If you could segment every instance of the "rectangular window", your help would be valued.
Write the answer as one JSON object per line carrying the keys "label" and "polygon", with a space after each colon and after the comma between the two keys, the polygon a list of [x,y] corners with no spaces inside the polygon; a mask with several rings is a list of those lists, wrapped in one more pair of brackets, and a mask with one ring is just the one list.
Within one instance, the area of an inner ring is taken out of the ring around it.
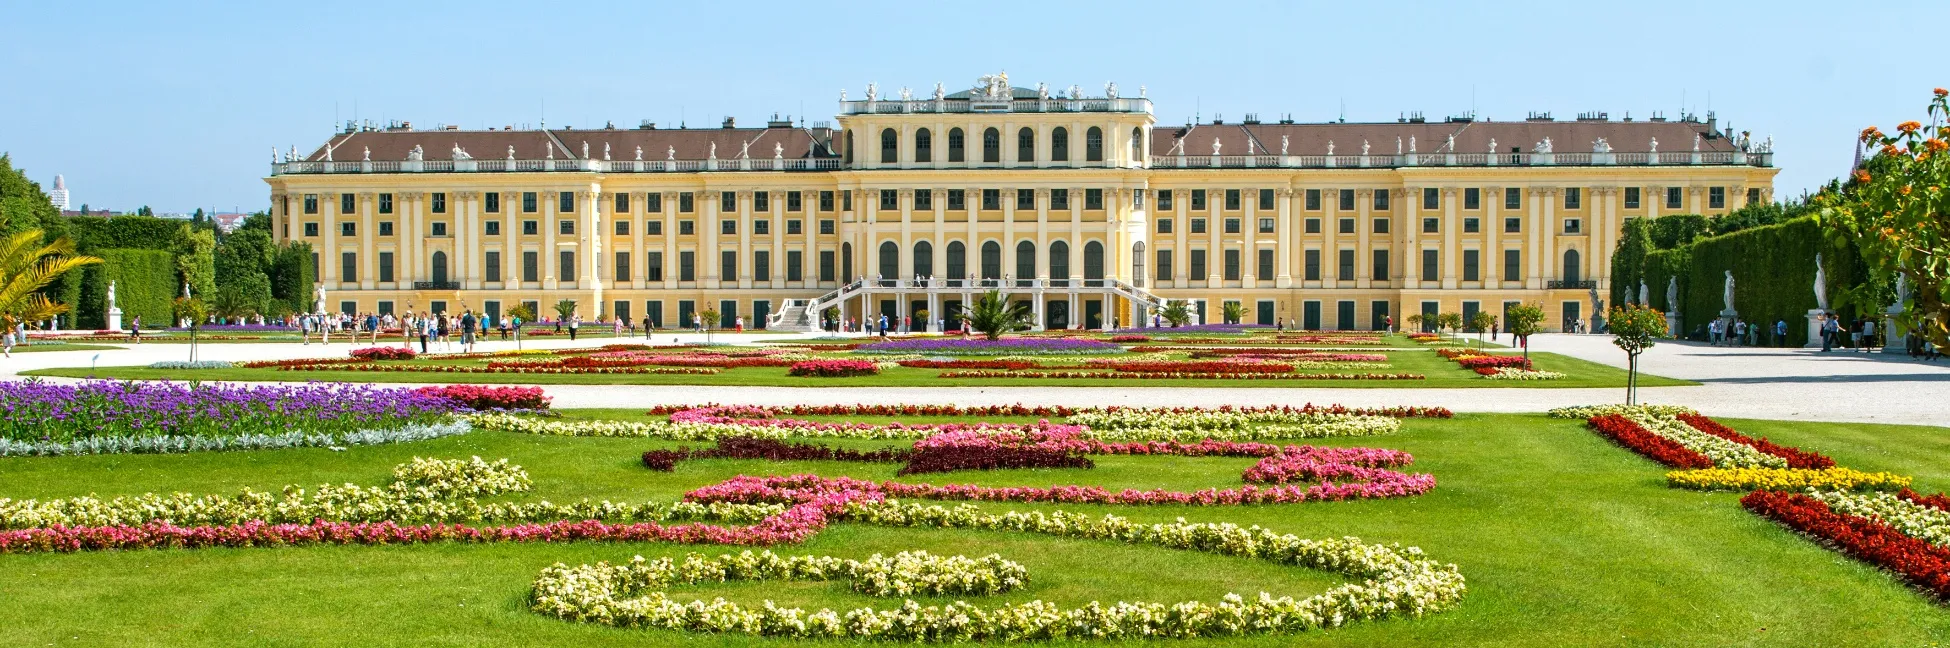
{"label": "rectangular window", "polygon": [[1504,227],[1503,231],[1506,233],[1516,233],[1521,232],[1522,217],[1507,217],[1503,219],[1504,221]]}
{"label": "rectangular window", "polygon": [[1386,217],[1373,218],[1372,229],[1372,233],[1379,234],[1386,234],[1390,233],[1391,225],[1391,219]]}
{"label": "rectangular window", "polygon": [[1429,210],[1433,210],[1440,209],[1440,200],[1439,189],[1435,188],[1424,188],[1422,198],[1422,209]]}
{"label": "rectangular window", "polygon": [[341,271],[339,279],[345,282],[350,282],[357,281],[357,270],[356,253],[352,252],[342,252],[341,257]]}
{"label": "rectangular window", "polygon": [[1241,219],[1237,218],[1225,218],[1224,223],[1225,233],[1230,234],[1237,234],[1241,233]]}
{"label": "rectangular window", "polygon": [[1157,190],[1156,202],[1159,209],[1164,210],[1173,209],[1173,192],[1170,190]]}
{"label": "rectangular window", "polygon": [[662,206],[662,194],[658,193],[649,193],[644,196],[644,210],[648,213],[660,213],[663,211]]}
{"label": "rectangular window", "polygon": [[794,190],[796,191],[788,191],[786,195],[786,208],[788,212],[798,212],[803,211],[803,192]]}
{"label": "rectangular window", "polygon": [[1241,191],[1238,189],[1227,189],[1225,192],[1225,210],[1234,211],[1241,209]]}
{"label": "rectangular window", "polygon": [[753,281],[770,282],[770,253],[766,250],[755,250],[753,253]]}
{"label": "rectangular window", "polygon": [[834,191],[820,191],[818,201],[819,201],[818,208],[820,211],[829,212],[834,211]]}
{"label": "rectangular window", "polygon": [[1068,189],[1058,188],[1056,189],[1051,189],[1051,200],[1050,209],[1055,210],[1067,210],[1071,208],[1068,191]]}
{"label": "rectangular window", "polygon": [[835,221],[831,219],[823,219],[819,221],[819,234],[824,235],[831,235],[835,233]]}
{"label": "rectangular window", "polygon": [[1306,218],[1304,221],[1304,233],[1309,234],[1318,234],[1322,232],[1322,219],[1318,218]]}
{"label": "rectangular window", "polygon": [[1373,209],[1377,211],[1385,211],[1390,209],[1389,202],[1389,189],[1375,189],[1373,200]]}
{"label": "rectangular window", "polygon": [[576,198],[575,193],[566,191],[562,192],[558,192],[558,213],[572,213],[576,211]]}
{"label": "rectangular window", "polygon": [[1269,217],[1263,217],[1258,219],[1258,233],[1275,233],[1276,219]]}
{"label": "rectangular window", "polygon": [[947,192],[947,210],[956,211],[966,210],[966,190],[960,189],[949,189]]}
{"label": "rectangular window", "polygon": [[614,253],[614,281],[619,282],[627,282],[631,280],[631,253],[626,251],[618,251]]}
{"label": "rectangular window", "polygon": [[576,281],[575,251],[569,250],[560,250],[558,253],[559,258],[558,281],[565,283]]}
{"label": "rectangular window", "polygon": [[484,195],[484,210],[488,213],[499,213],[501,209],[500,201],[501,197],[500,193],[496,192],[486,192]]}
{"label": "rectangular window", "polygon": [[850,190],[841,193],[841,207],[843,211],[853,211],[853,207],[854,191]]}
{"label": "rectangular window", "polygon": [[1337,317],[1336,326],[1337,330],[1355,330],[1357,325],[1355,318],[1356,302],[1352,300],[1339,300],[1337,303]]}
{"label": "rectangular window", "polygon": [[694,282],[696,279],[696,253],[693,251],[679,251],[679,282]]}
{"label": "rectangular window", "polygon": [[1679,187],[1666,187],[1665,206],[1666,209],[1682,209],[1682,189]]}
{"label": "rectangular window", "polygon": [[1351,189],[1341,189],[1339,192],[1339,197],[1337,206],[1339,210],[1350,211],[1355,209],[1355,192]]}
{"label": "rectangular window", "polygon": [[720,207],[719,211],[722,213],[733,213],[738,211],[738,197],[736,192],[730,191],[719,192],[720,198]]}
{"label": "rectangular window", "polygon": [[738,252],[735,250],[722,250],[720,253],[720,260],[719,279],[722,281],[734,281],[738,279]]}
{"label": "rectangular window", "polygon": [[1168,234],[1173,233],[1173,220],[1169,218],[1159,218],[1156,222],[1156,233],[1163,234]]}
{"label": "rectangular window", "polygon": [[1480,252],[1477,250],[1463,250],[1463,281],[1481,281],[1479,269]]}
{"label": "rectangular window", "polygon": [[631,211],[630,200],[630,194],[626,193],[617,193],[613,195],[613,213],[626,213]]}
{"label": "rectangular window", "polygon": [[1504,252],[1502,280],[1507,281],[1518,281],[1522,279],[1521,251],[1517,249],[1506,249]]}
{"label": "rectangular window", "polygon": [[431,236],[438,237],[444,237],[448,235],[447,228],[447,223],[443,222],[435,222],[430,224],[431,226]]}
{"label": "rectangular window", "polygon": [[1356,219],[1352,218],[1340,218],[1338,221],[1338,233],[1345,234],[1352,234],[1356,233]]}
{"label": "rectangular window", "polygon": [[645,253],[645,277],[646,281],[660,282],[664,280],[663,253],[659,251],[651,251]]}
{"label": "rectangular window", "polygon": [[1019,189],[1016,191],[1015,204],[1015,209],[1020,210],[1035,210],[1035,193],[1033,189]]}
{"label": "rectangular window", "polygon": [[790,282],[799,282],[803,280],[803,252],[798,250],[790,250],[786,252],[786,280]]}
{"label": "rectangular window", "polygon": [[1375,300],[1370,302],[1371,306],[1370,323],[1371,330],[1386,330],[1390,324],[1390,302],[1385,300]]}
{"label": "rectangular window", "polygon": [[1092,188],[1085,190],[1085,203],[1084,208],[1087,210],[1101,210],[1105,208],[1104,193],[1103,189]]}
{"label": "rectangular window", "polygon": [[1481,229],[1480,224],[1480,219],[1473,217],[1463,218],[1464,233],[1479,233]]}
{"label": "rectangular window", "polygon": [[1624,190],[1624,208],[1629,209],[1638,209],[1641,205],[1641,189],[1638,187],[1626,187]]}
{"label": "rectangular window", "polygon": [[[446,213],[445,192],[433,192],[431,196],[431,213]],[[390,214],[394,212],[393,193],[380,193],[379,197],[379,214]]]}
{"label": "rectangular window", "polygon": [[497,236],[501,234],[501,221],[497,220],[483,220],[484,234],[488,236]]}
{"label": "rectangular window", "polygon": [[1305,281],[1320,281],[1322,277],[1321,258],[1321,251],[1317,249],[1306,249],[1304,253],[1303,277]]}
{"label": "rectangular window", "polygon": [[308,214],[317,214],[319,209],[317,194],[304,194],[303,199],[303,213]]}
{"label": "rectangular window", "polygon": [[1464,209],[1472,210],[1481,208],[1481,190],[1478,188],[1464,188]]}
{"label": "rectangular window", "polygon": [[932,199],[934,194],[933,190],[923,189],[919,189],[914,192],[914,210],[932,210]]}
{"label": "rectangular window", "polygon": [[1390,277],[1389,250],[1385,249],[1372,250],[1372,257],[1371,275],[1374,281],[1388,281]]}
{"label": "rectangular window", "polygon": [[563,235],[573,235],[575,230],[575,221],[570,219],[565,219],[558,222],[558,234]]}
{"label": "rectangular window", "polygon": [[383,221],[378,223],[379,229],[379,236],[385,237],[394,235],[394,223],[390,221]]}
{"label": "rectangular window", "polygon": [[788,219],[786,222],[786,233],[789,235],[799,235],[803,234],[803,220],[799,219]]}
{"label": "rectangular window", "polygon": [[879,190],[879,196],[878,207],[882,210],[899,210],[899,199],[897,190],[887,189]]}
{"label": "rectangular window", "polygon": [[649,220],[644,223],[644,231],[646,235],[658,236],[663,234],[663,222],[659,220]]}
{"label": "rectangular window", "polygon": [[1514,210],[1521,209],[1522,203],[1522,193],[1520,189],[1516,188],[1507,188],[1503,190],[1504,198],[1504,208]]}
{"label": "rectangular window", "polygon": [[1241,258],[1240,250],[1234,249],[1228,249],[1223,251],[1223,279],[1227,281],[1239,281],[1241,278]]}
{"label": "rectangular window", "polygon": [[1256,277],[1260,281],[1268,280],[1274,277],[1275,271],[1275,253],[1273,249],[1268,248],[1257,250]]}
{"label": "rectangular window", "polygon": [[1573,218],[1567,218],[1564,222],[1564,234],[1578,234],[1581,230],[1581,219]]}
{"label": "rectangular window", "polygon": [[340,236],[349,237],[355,236],[356,227],[356,223],[352,222],[342,222],[341,227]]}
{"label": "rectangular window", "polygon": [[538,252],[532,251],[524,251],[522,258],[522,280],[525,282],[539,282],[539,267]]}
{"label": "rectangular window", "polygon": [[1192,218],[1190,221],[1190,233],[1197,234],[1207,233],[1206,224],[1206,219],[1202,218]]}
{"label": "rectangular window", "polygon": [[538,194],[535,192],[523,192],[522,197],[522,211],[525,213],[535,213],[538,209]]}
{"label": "rectangular window", "polygon": [[1440,226],[1440,219],[1433,217],[1424,217],[1423,222],[1422,233],[1438,233]]}
{"label": "rectangular window", "polygon": [[1339,249],[1337,256],[1337,280],[1343,281],[1355,279],[1355,251],[1352,249]]}
{"label": "rectangular window", "polygon": [[1746,205],[1751,205],[1758,204],[1761,200],[1761,190],[1758,188],[1748,188],[1746,195]]}
{"label": "rectangular window", "polygon": [[1158,281],[1169,281],[1173,279],[1172,272],[1172,264],[1174,256],[1171,250],[1156,250],[1155,259],[1155,279]]}
{"label": "rectangular window", "polygon": [[1305,211],[1317,211],[1322,209],[1321,192],[1319,189],[1305,189],[1304,206]]}
{"label": "rectangular window", "polygon": [[981,209],[986,210],[1001,210],[1000,189],[983,189],[981,193]]}
{"label": "rectangular window", "polygon": [[395,281],[394,274],[395,270],[394,265],[394,253],[383,251],[378,253],[378,281],[384,283],[389,283]]}
{"label": "rectangular window", "polygon": [[1258,209],[1263,210],[1271,210],[1276,209],[1275,202],[1275,193],[1273,189],[1260,189],[1258,197]]}
{"label": "rectangular window", "polygon": [[823,250],[819,252],[819,281],[826,282],[830,282],[835,281],[835,253],[830,250]]}
{"label": "rectangular window", "polygon": [[484,254],[484,281],[492,283],[497,283],[502,281],[501,253],[498,251],[486,251]]}
{"label": "rectangular window", "polygon": [[1439,261],[1439,251],[1432,249],[1422,250],[1421,280],[1429,282],[1439,281],[1440,272]]}
{"label": "rectangular window", "polygon": [[679,235],[686,236],[690,236],[695,235],[695,221],[691,220],[683,220],[678,222],[679,228]]}
{"label": "rectangular window", "polygon": [[1708,189],[1709,197],[1709,203],[1708,207],[1712,209],[1723,209],[1726,205],[1726,188],[1723,186],[1715,186]]}
{"label": "rectangular window", "polygon": [[1191,193],[1191,209],[1197,211],[1206,209],[1206,190],[1202,189],[1194,189]]}
{"label": "rectangular window", "polygon": [[534,220],[526,220],[522,222],[523,228],[523,235],[533,236],[539,234],[539,222]]}
{"label": "rectangular window", "polygon": [[1189,265],[1190,276],[1196,280],[1206,280],[1208,276],[1207,267],[1207,251],[1203,249],[1194,249],[1190,250]]}
{"label": "rectangular window", "polygon": [[769,200],[769,192],[765,191],[756,191],[753,195],[753,206],[752,208],[754,212],[766,212],[770,211]]}
{"label": "rectangular window", "polygon": [[1581,209],[1581,188],[1573,187],[1564,189],[1564,209],[1569,210]]}
{"label": "rectangular window", "polygon": [[340,212],[343,214],[348,214],[356,212],[356,198],[354,194],[344,193],[340,195]]}
{"label": "rectangular window", "polygon": [[769,219],[757,219],[752,222],[753,226],[753,233],[756,235],[769,235]]}
{"label": "rectangular window", "polygon": [[693,192],[679,192],[678,210],[682,213],[691,213],[695,211],[695,197]]}
{"label": "rectangular window", "polygon": [[619,219],[614,222],[614,233],[617,235],[630,235],[630,221],[621,219]]}
{"label": "rectangular window", "polygon": [[692,326],[696,317],[696,309],[694,300],[679,300],[677,304],[677,317],[676,326],[680,328],[686,328]]}
{"label": "rectangular window", "polygon": [[736,235],[737,231],[737,220],[726,219],[721,221],[721,235]]}

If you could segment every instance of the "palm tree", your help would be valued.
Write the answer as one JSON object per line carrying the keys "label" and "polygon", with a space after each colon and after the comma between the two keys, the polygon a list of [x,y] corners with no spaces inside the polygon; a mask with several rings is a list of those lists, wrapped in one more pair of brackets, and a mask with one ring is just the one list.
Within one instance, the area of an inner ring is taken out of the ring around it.
{"label": "palm tree", "polygon": [[1246,309],[1241,302],[1235,301],[1228,301],[1223,304],[1222,311],[1225,322],[1229,324],[1236,324],[1241,323],[1246,312]]}
{"label": "palm tree", "polygon": [[963,313],[968,325],[984,334],[985,338],[989,340],[999,339],[1003,333],[1028,328],[1031,316],[1030,307],[1027,302],[1009,302],[995,289],[984,294],[972,307],[963,306]]}
{"label": "palm tree", "polygon": [[77,268],[102,263],[100,258],[77,255],[72,241],[64,237],[45,244],[43,230],[35,229],[22,232],[0,241],[0,322],[10,332],[16,323],[44,321],[69,311],[72,305],[58,303],[39,292],[64,274]]}
{"label": "palm tree", "polygon": [[1193,316],[1187,301],[1179,300],[1171,302],[1159,311],[1159,316],[1175,328],[1182,326],[1189,322]]}

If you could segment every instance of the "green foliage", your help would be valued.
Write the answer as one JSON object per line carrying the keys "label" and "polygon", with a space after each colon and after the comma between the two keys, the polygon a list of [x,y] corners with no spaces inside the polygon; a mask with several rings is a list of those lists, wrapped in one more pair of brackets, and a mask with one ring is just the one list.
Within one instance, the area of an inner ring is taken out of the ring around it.
{"label": "green foliage", "polygon": [[1435,323],[1438,328],[1451,331],[1456,331],[1461,329],[1463,325],[1463,319],[1461,313],[1451,312],[1437,314]]}
{"label": "green foliage", "polygon": [[38,183],[27,178],[24,173],[14,168],[9,155],[0,154],[0,235],[10,235],[38,228],[45,230],[50,239],[57,239],[66,232],[53,226],[60,218],[59,210],[54,207]]}
{"label": "green foliage", "polygon": [[1222,308],[1223,322],[1233,324],[1240,323],[1243,319],[1246,313],[1246,309],[1241,301],[1224,301]]}
{"label": "green foliage", "polygon": [[307,243],[293,243],[278,249],[266,274],[270,283],[272,298],[281,303],[291,312],[310,312],[314,305],[313,301],[316,270],[311,246]]}
{"label": "green foliage", "polygon": [[[554,304],[553,308],[560,320],[566,320],[576,313],[577,307],[577,301],[570,299],[561,299]],[[711,318],[715,318],[714,314]]]}
{"label": "green foliage", "polygon": [[1193,314],[1187,301],[1182,300],[1172,301],[1159,311],[1159,316],[1173,327],[1181,327],[1190,322]]}
{"label": "green foliage", "polygon": [[991,290],[986,293],[971,306],[964,306],[964,314],[969,324],[974,330],[979,331],[989,340],[999,339],[1005,332],[1030,329],[1031,309],[1027,302],[1010,302],[1004,299],[999,291]]}
{"label": "green foliage", "polygon": [[1522,341],[1526,359],[1528,355],[1527,337],[1542,332],[1546,315],[1541,304],[1518,304],[1505,310],[1504,330]]}
{"label": "green foliage", "polygon": [[1912,121],[1901,123],[1893,136],[1871,127],[1862,132],[1861,141],[1879,153],[1855,173],[1849,186],[1821,211],[1820,220],[1834,231],[1855,243],[1880,274],[1902,273],[1912,288],[1902,316],[1902,325],[1940,347],[1950,347],[1950,189],[1950,125],[1950,90],[1936,88],[1926,110],[1927,123]]}
{"label": "green foliage", "polygon": [[118,216],[110,218],[89,217],[72,219],[68,225],[79,250],[90,251],[101,249],[170,249],[185,226],[182,222],[146,216]]}
{"label": "green foliage", "polygon": [[1613,343],[1628,354],[1627,404],[1635,404],[1638,372],[1638,356],[1646,349],[1653,347],[1657,340],[1668,336],[1666,319],[1663,313],[1651,308],[1636,305],[1614,306],[1607,311],[1608,330],[1614,337]]}
{"label": "green foliage", "polygon": [[188,224],[181,224],[172,241],[171,247],[176,255],[177,268],[180,279],[190,286],[193,295],[210,295],[214,293],[216,276],[213,257],[215,246],[214,233],[210,230],[192,229]]}
{"label": "green foliage", "polygon": [[534,309],[524,302],[509,309],[508,313],[508,317],[518,319],[524,322],[530,322],[535,320],[537,315]]}
{"label": "green foliage", "polygon": [[166,251],[142,249],[107,249],[95,253],[104,263],[86,268],[78,274],[81,299],[76,302],[77,324],[80,328],[97,329],[106,327],[106,288],[110,281],[115,281],[117,306],[123,311],[123,326],[127,327],[139,314],[147,327],[162,327],[171,321],[171,303],[179,287],[174,281],[175,263],[173,255]]}
{"label": "green foliage", "polygon": [[1664,297],[1668,279],[1678,277],[1680,329],[1671,333],[1677,337],[1691,337],[1723,309],[1722,288],[1726,270],[1732,270],[1736,281],[1735,306],[1743,320],[1772,329],[1774,322],[1785,320],[1788,324],[1789,347],[1806,343],[1805,313],[1817,306],[1813,289],[1815,270],[1813,262],[1817,252],[1823,256],[1832,308],[1846,319],[1874,313],[1880,306],[1850,296],[1871,277],[1860,255],[1852,244],[1827,238],[1812,217],[1804,217],[1778,224],[1747,229],[1728,235],[1701,239],[1680,249],[1656,251],[1647,256],[1647,281],[1655,310],[1674,310]]}
{"label": "green foliage", "polygon": [[1613,253],[1610,281],[1611,289],[1610,303],[1623,304],[1633,299],[1639,281],[1645,274],[1646,257],[1653,250],[1651,233],[1653,218],[1630,218],[1623,223],[1620,239]]}
{"label": "green foliage", "polygon": [[272,221],[268,211],[256,211],[247,216],[239,226],[235,234],[250,231],[261,231],[268,234],[272,231]]}
{"label": "green foliage", "polygon": [[213,265],[218,288],[211,304],[215,313],[228,317],[238,317],[271,312],[272,284],[269,271],[277,256],[277,249],[267,231],[245,230],[226,237],[216,248]]}
{"label": "green foliage", "polygon": [[1671,249],[1691,243],[1710,232],[1709,220],[1704,216],[1697,214],[1673,214],[1658,217],[1652,220],[1649,233],[1654,249]]}

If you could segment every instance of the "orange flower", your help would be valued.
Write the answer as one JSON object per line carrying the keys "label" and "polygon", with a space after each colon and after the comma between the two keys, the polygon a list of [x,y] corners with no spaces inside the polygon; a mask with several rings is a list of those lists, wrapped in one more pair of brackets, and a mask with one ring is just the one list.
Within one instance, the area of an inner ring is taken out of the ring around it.
{"label": "orange flower", "polygon": [[1912,187],[1906,185],[1899,188],[1899,194],[1906,196],[1912,192]]}
{"label": "orange flower", "polygon": [[1950,96],[1950,90],[1945,90],[1947,89],[1940,87],[1934,88],[1934,95],[1937,97],[1943,97]]}
{"label": "orange flower", "polygon": [[1867,141],[1878,138],[1881,134],[1878,128],[1874,126],[1870,126],[1861,131],[1860,138],[1863,141]]}
{"label": "orange flower", "polygon": [[1865,170],[1857,170],[1854,175],[1855,180],[1862,183],[1867,183],[1871,181],[1871,175]]}
{"label": "orange flower", "polygon": [[1886,156],[1893,157],[1898,154],[1897,148],[1891,144],[1885,144],[1880,150],[1881,154]]}
{"label": "orange flower", "polygon": [[1933,138],[1925,140],[1924,144],[1926,149],[1930,151],[1943,151],[1950,147],[1950,143],[1946,143],[1944,140]]}
{"label": "orange flower", "polygon": [[1906,121],[1898,125],[1898,131],[1906,134],[1918,131],[1922,126],[1919,121]]}

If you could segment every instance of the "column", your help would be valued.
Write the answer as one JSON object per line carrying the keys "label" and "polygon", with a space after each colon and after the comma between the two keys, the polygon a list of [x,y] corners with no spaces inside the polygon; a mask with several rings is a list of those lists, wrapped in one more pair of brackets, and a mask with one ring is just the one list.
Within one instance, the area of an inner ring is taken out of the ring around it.
{"label": "column", "polygon": [[[700,212],[700,226],[702,242],[695,252],[703,281],[698,283],[698,287],[706,289],[716,289],[721,287],[718,238],[719,225],[719,192],[713,191],[699,192],[704,204]],[[699,310],[703,310],[704,306],[700,304]]]}
{"label": "column", "polygon": [[[927,189],[931,196],[931,206],[933,225],[932,271],[930,274],[937,277],[947,277],[945,260],[947,242],[945,229],[946,191],[939,189]],[[945,319],[946,315],[936,310],[937,304],[930,307],[930,313]],[[931,292],[930,299],[934,301],[938,296]],[[937,130],[935,136],[941,136]]]}
{"label": "column", "polygon": [[605,281],[602,270],[606,267],[602,258],[607,252],[603,242],[606,235],[601,226],[601,184],[592,183],[586,191],[580,191],[578,210],[581,224],[579,242],[581,246],[578,261],[582,274],[586,275],[586,285],[590,291],[591,307],[587,312],[590,317],[599,317],[608,312],[603,297]]}
{"label": "column", "polygon": [[[910,278],[915,276],[912,251],[913,245],[912,237],[913,199],[916,190],[902,189],[898,198],[900,211],[899,236],[900,245],[897,263],[900,278]],[[908,300],[903,296],[903,304]]]}
{"label": "column", "polygon": [[[1125,277],[1122,253],[1125,246],[1121,226],[1124,216],[1120,210],[1121,188],[1105,188],[1105,207],[1107,216],[1105,230],[1105,279]],[[1113,297],[1106,295],[1106,324],[1109,320],[1110,302]],[[1111,159],[1107,150],[1106,159]]]}
{"label": "column", "polygon": [[1459,253],[1458,249],[1460,228],[1459,229],[1457,190],[1454,188],[1443,188],[1441,192],[1443,223],[1441,235],[1443,252],[1442,257],[1442,288],[1453,289],[1458,287],[1459,271]]}
{"label": "column", "polygon": [[450,281],[455,281],[464,289],[478,289],[478,275],[471,270],[475,265],[473,260],[479,253],[480,247],[476,241],[479,235],[476,229],[477,219],[473,218],[473,207],[476,203],[471,199],[477,192],[449,192],[449,203],[453,219],[453,231],[456,243],[453,254],[454,276],[450,277]]}
{"label": "column", "polygon": [[1665,198],[1665,188],[1653,186],[1644,188],[1641,200],[1647,211],[1647,218],[1656,219],[1659,215],[1659,211],[1663,205]]}
{"label": "column", "polygon": [[[632,223],[631,240],[632,267],[630,281],[631,288],[640,290],[646,288],[646,284],[648,256],[645,242],[647,223],[646,203],[648,194],[640,199],[632,195],[630,214],[616,216],[625,217]],[[636,315],[639,318],[647,315],[647,311]]]}
{"label": "column", "polygon": [[1373,189],[1362,189],[1356,191],[1356,217],[1355,230],[1356,234],[1355,269],[1357,287],[1364,289],[1371,287],[1373,278],[1371,264],[1372,260],[1370,235],[1372,227],[1369,220]]}
{"label": "column", "polygon": [[[1036,249],[1037,257],[1035,261],[1036,274],[1034,278],[1043,279],[1051,278],[1049,260],[1051,256],[1048,237],[1048,226],[1050,189],[1035,189],[1035,206],[1037,214],[1036,231]],[[1047,152],[1039,152],[1039,158],[1046,157]],[[1040,314],[1041,299],[1039,290],[1038,305]]]}
{"label": "column", "polygon": [[1555,201],[1559,191],[1555,188],[1544,189],[1543,205],[1542,250],[1539,256],[1543,256],[1543,277],[1546,281],[1558,278],[1559,262],[1555,241],[1558,225],[1555,213]]}
{"label": "column", "polygon": [[320,210],[325,216],[321,225],[323,243],[318,255],[320,266],[317,270],[319,283],[329,290],[336,290],[340,267],[338,258],[339,252],[336,245],[336,237],[341,216],[340,209],[341,202],[337,194],[320,194],[321,201],[331,203]]}
{"label": "column", "polygon": [[[976,208],[980,206],[980,189],[966,188],[964,192],[964,209],[966,216],[965,273],[976,278],[981,276],[981,262],[977,212]],[[970,159],[967,151],[976,149],[965,145],[969,142],[978,141],[967,137],[973,133],[965,130],[965,143],[964,160]],[[969,293],[963,293],[963,306],[969,306]],[[967,286],[968,276],[957,278],[964,280],[963,286]]]}
{"label": "column", "polygon": [[1257,276],[1257,253],[1258,249],[1257,230],[1257,189],[1242,189],[1242,231],[1243,243],[1241,253],[1241,267],[1242,287],[1255,288],[1261,278]]}
{"label": "column", "polygon": [[737,207],[738,233],[737,266],[738,270],[737,285],[740,289],[748,289],[752,287],[754,269],[753,268],[752,223],[751,212],[755,194],[753,190],[740,190],[736,192],[738,202]]}
{"label": "column", "polygon": [[[1001,198],[1003,217],[1001,244],[1002,262],[1002,276],[1018,279],[1016,268],[1015,202],[1014,189],[1004,189]],[[1003,163],[1012,165],[1012,147],[1008,145],[1012,135],[1005,133],[1003,137]],[[1013,280],[1005,284],[1013,287]]]}
{"label": "column", "polygon": [[1405,242],[1400,251],[1404,266],[1402,284],[1404,288],[1414,289],[1420,287],[1421,271],[1421,256],[1420,233],[1422,228],[1420,213],[1422,188],[1408,186],[1404,191],[1405,218],[1399,229],[1404,232]]}
{"label": "column", "polygon": [[[1495,187],[1485,188],[1485,203],[1484,242],[1479,253],[1479,266],[1483,288],[1500,288],[1502,253],[1499,244],[1499,238],[1502,228],[1499,215],[1499,209],[1502,203],[1503,189]],[[1495,312],[1500,317],[1500,305]]]}
{"label": "column", "polygon": [[1071,311],[1067,314],[1072,327],[1081,325],[1080,312],[1076,310],[1076,300],[1074,291],[1079,287],[1084,276],[1082,258],[1084,252],[1085,236],[1082,220],[1082,210],[1085,190],[1080,187],[1069,188],[1070,226],[1069,239],[1071,259],[1069,271],[1070,287],[1072,291],[1071,302]]}
{"label": "column", "polygon": [[1687,187],[1689,211],[1689,213],[1698,214],[1704,213],[1702,207],[1702,187],[1696,185]]}
{"label": "column", "polygon": [[1172,288],[1185,288],[1191,279],[1189,273],[1189,227],[1187,218],[1189,197],[1186,192],[1174,190],[1174,219],[1175,245],[1173,249],[1174,267],[1172,279]]}
{"label": "column", "polygon": [[1222,238],[1223,226],[1223,208],[1224,189],[1207,189],[1206,215],[1207,231],[1209,239],[1207,255],[1208,288],[1219,288],[1223,286],[1223,263],[1224,259]]}
{"label": "column", "polygon": [[355,240],[360,243],[359,258],[360,275],[359,280],[360,288],[364,290],[374,289],[376,282],[376,256],[374,252],[378,239],[375,227],[375,214],[377,205],[376,193],[362,193],[357,201],[358,211],[360,216],[359,235]]}
{"label": "column", "polygon": [[[503,193],[500,203],[502,210],[501,215],[505,217],[501,226],[504,239],[502,255],[502,284],[505,289],[510,286],[521,288],[520,263],[520,256],[522,252],[518,245],[516,237],[519,226],[518,219],[506,216],[516,213],[515,203],[509,197],[519,197],[513,193]],[[510,303],[505,308],[511,308],[514,304]]]}
{"label": "column", "polygon": [[1602,188],[1603,200],[1599,205],[1603,211],[1600,221],[1600,226],[1593,234],[1600,237],[1592,251],[1594,262],[1598,264],[1595,278],[1599,281],[1601,290],[1608,290],[1611,285],[1610,277],[1615,243],[1619,235],[1620,220],[1617,212],[1619,195],[1619,189],[1615,187]]}
{"label": "column", "polygon": [[[786,287],[787,270],[785,265],[786,259],[784,240],[786,234],[785,217],[785,192],[773,190],[769,195],[770,212],[768,216],[770,232],[770,270],[769,285],[775,288]],[[811,262],[816,263],[816,252],[802,253],[802,264],[806,262],[805,256],[812,255]],[[802,237],[806,236],[807,229],[801,229]],[[816,222],[805,223],[816,228]],[[780,305],[781,312],[784,307]]]}
{"label": "column", "polygon": [[1276,230],[1278,247],[1276,253],[1276,288],[1285,289],[1292,287],[1292,277],[1291,268],[1293,251],[1295,247],[1295,230],[1291,206],[1293,191],[1290,187],[1277,189],[1277,210]]}
{"label": "column", "polygon": [[[662,208],[664,255],[663,289],[672,290],[677,289],[679,280],[678,265],[677,233],[678,235],[677,214],[678,206],[673,199],[676,194],[660,194],[660,203]],[[688,324],[684,322],[675,324],[680,328]]]}
{"label": "column", "polygon": [[426,221],[425,205],[420,193],[408,193],[396,194],[396,212],[400,211],[403,205],[406,214],[410,216],[411,228],[403,231],[410,233],[412,242],[404,247],[411,251],[411,272],[407,281],[419,281],[428,279],[427,265],[428,227]]}
{"label": "column", "polygon": [[1338,275],[1338,223],[1340,215],[1338,197],[1339,189],[1335,188],[1322,189],[1322,224],[1323,242],[1321,252],[1322,287],[1335,288],[1340,280],[1347,279]]}
{"label": "column", "polygon": [[1547,256],[1544,243],[1544,231],[1550,228],[1544,216],[1542,203],[1548,199],[1549,193],[1546,189],[1532,187],[1526,189],[1528,200],[1528,216],[1526,220],[1529,243],[1526,253],[1527,263],[1526,287],[1533,290],[1543,289],[1545,285],[1541,265],[1543,257]]}
{"label": "column", "polygon": [[[559,269],[559,252],[557,248],[557,237],[559,230],[556,215],[556,209],[559,204],[559,196],[554,192],[540,192],[541,208],[541,227],[543,235],[543,246],[539,255],[541,286],[544,290],[553,290],[557,288],[560,278],[556,276]],[[543,309],[547,308],[548,304],[543,304]],[[546,313],[537,313],[538,317]]]}

